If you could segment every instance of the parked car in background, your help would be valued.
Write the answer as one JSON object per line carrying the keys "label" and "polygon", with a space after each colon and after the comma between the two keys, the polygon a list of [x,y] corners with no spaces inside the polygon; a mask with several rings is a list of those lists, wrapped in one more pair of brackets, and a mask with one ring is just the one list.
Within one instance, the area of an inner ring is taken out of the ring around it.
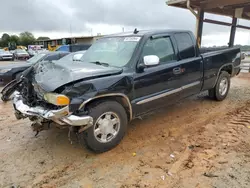
{"label": "parked car in background", "polygon": [[37,52],[31,49],[30,49],[27,51],[30,57],[30,58],[37,54]]}
{"label": "parked car in background", "polygon": [[31,57],[32,57],[37,54],[44,51],[45,49],[44,50],[44,45],[28,45],[28,52],[30,56]]}
{"label": "parked car in background", "polygon": [[66,55],[70,54],[68,53],[70,52],[44,52],[42,53],[36,54],[36,55],[25,62],[23,63],[19,63],[8,65],[4,65],[0,66],[0,83],[1,85],[6,84],[11,81],[18,77],[22,72],[34,64],[43,61],[49,61],[58,60]]}
{"label": "parked car in background", "polygon": [[16,49],[13,54],[14,54],[14,58],[18,60],[26,60],[30,58],[30,56],[26,50],[22,49]]}
{"label": "parked car in background", "polygon": [[6,51],[2,49],[0,49],[0,61],[3,60],[12,60],[13,62],[14,58],[13,54],[12,54],[8,51]]}
{"label": "parked car in background", "polygon": [[8,51],[12,54],[14,54],[15,50],[10,50]]}
{"label": "parked car in background", "polygon": [[70,45],[62,45],[58,47],[55,51],[64,51],[71,52],[84,51],[88,50],[88,48],[92,45],[88,44],[72,44]]}

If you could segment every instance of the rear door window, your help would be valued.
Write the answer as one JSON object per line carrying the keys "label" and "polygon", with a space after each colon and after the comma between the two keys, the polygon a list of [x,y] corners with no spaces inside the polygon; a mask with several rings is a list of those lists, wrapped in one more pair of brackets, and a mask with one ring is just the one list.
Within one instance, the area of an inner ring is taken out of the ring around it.
{"label": "rear door window", "polygon": [[191,58],[196,56],[195,49],[195,44],[194,44],[192,39],[190,35],[187,33],[177,33],[176,32],[175,37],[179,51],[179,56],[180,54],[181,59]]}

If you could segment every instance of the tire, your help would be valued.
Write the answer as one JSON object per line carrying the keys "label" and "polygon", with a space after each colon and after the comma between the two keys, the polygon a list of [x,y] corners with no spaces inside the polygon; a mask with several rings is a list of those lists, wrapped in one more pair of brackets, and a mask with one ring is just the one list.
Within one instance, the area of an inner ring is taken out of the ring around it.
{"label": "tire", "polygon": [[[209,97],[214,100],[221,101],[223,101],[227,96],[230,89],[231,82],[229,73],[225,71],[222,71],[220,74],[216,84],[214,88],[209,90],[208,93],[209,91]],[[222,85],[221,87],[219,86]]]}
{"label": "tire", "polygon": [[[79,141],[81,145],[85,143],[86,144],[88,148],[97,153],[100,153],[105,152],[112,149],[113,148],[118,145],[123,138],[126,132],[127,128],[128,120],[126,112],[122,105],[115,101],[107,101],[98,104],[89,108],[89,115],[93,118],[94,122],[93,126],[92,126],[83,132],[79,134]],[[113,134],[108,134],[110,126],[111,128],[112,126],[112,130],[116,130],[115,136],[111,135]],[[115,121],[113,120],[118,120],[118,124],[112,125],[110,121]],[[101,142],[102,136],[106,139],[107,137],[106,142]],[[103,122],[105,123],[100,124],[98,123]],[[105,132],[103,135],[101,132]],[[100,131],[98,132],[97,130],[101,130]],[[110,116],[110,118],[106,118]],[[100,133],[98,136],[98,133],[100,132]]]}

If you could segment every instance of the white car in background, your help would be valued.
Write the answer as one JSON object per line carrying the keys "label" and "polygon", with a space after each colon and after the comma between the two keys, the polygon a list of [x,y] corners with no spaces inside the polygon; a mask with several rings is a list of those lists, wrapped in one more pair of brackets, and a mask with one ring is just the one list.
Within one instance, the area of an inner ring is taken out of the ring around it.
{"label": "white car in background", "polygon": [[45,49],[41,49],[35,50],[30,49],[27,51],[30,56],[31,57],[32,57],[40,53],[44,53],[49,51]]}
{"label": "white car in background", "polygon": [[0,60],[12,60],[13,62],[14,58],[13,54],[12,54],[8,51],[6,51],[2,49],[0,49]]}
{"label": "white car in background", "polygon": [[17,49],[14,51],[14,55],[15,59],[20,60],[18,59],[26,60],[30,58],[30,56],[26,50],[21,49]]}

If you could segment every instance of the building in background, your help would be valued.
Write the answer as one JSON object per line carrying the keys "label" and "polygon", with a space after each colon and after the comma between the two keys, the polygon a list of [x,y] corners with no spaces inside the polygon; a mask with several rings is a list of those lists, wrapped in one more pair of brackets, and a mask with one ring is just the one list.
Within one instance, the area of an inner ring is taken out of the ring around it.
{"label": "building in background", "polygon": [[62,38],[56,39],[42,40],[38,40],[34,43],[37,45],[43,45],[45,49],[46,47],[48,50],[49,46],[51,47],[56,47],[61,45],[76,44],[91,44],[97,39],[103,36],[99,35],[97,36],[93,36],[77,37]]}

